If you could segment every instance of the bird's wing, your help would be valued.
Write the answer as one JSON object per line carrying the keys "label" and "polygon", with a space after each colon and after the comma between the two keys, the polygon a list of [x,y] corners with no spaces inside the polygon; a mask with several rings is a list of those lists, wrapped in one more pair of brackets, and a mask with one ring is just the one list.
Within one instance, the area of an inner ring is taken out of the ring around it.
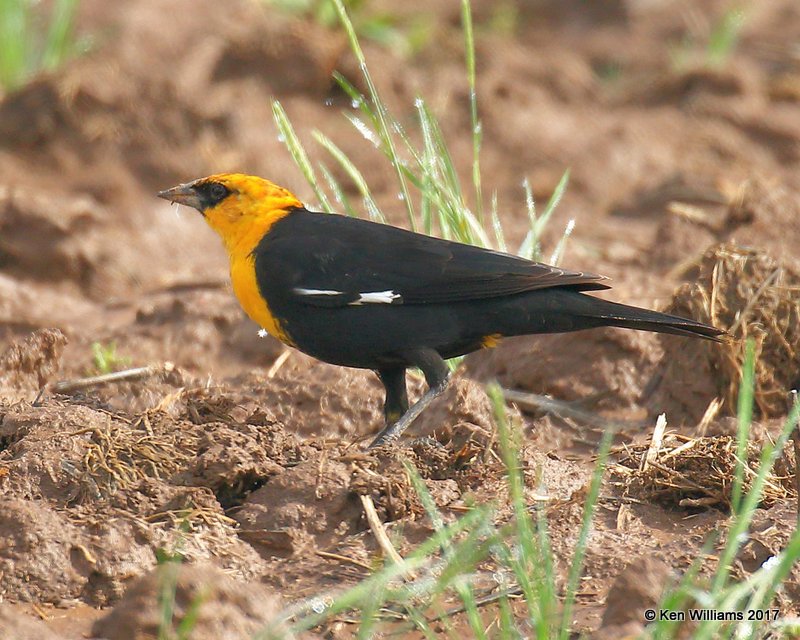
{"label": "bird's wing", "polygon": [[536,289],[555,287],[569,287],[578,290],[606,289],[605,278],[594,274],[570,271],[499,252],[413,233],[394,227],[342,216],[296,211],[274,225],[258,250],[264,279],[278,277],[283,291],[290,290],[297,299],[309,305],[328,307],[369,304],[426,304],[454,302],[511,295]]}

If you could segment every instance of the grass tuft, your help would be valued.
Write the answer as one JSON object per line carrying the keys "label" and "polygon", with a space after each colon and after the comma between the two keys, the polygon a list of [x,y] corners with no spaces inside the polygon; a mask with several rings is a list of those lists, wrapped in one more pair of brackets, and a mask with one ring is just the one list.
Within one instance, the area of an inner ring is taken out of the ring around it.
{"label": "grass tuft", "polygon": [[737,2],[729,5],[722,15],[713,23],[709,25],[705,33],[701,34],[686,33],[680,43],[673,46],[670,54],[673,70],[681,72],[695,68],[706,69],[722,69],[729,63],[739,43],[741,32],[747,20],[747,11],[745,5]]}
{"label": "grass tuft", "polygon": [[44,17],[40,3],[33,0],[0,0],[0,88],[10,92],[19,88],[41,71],[51,71],[59,67],[68,59],[86,48],[87,42],[75,38],[74,23],[79,0],[55,0],[48,18]]}
{"label": "grass tuft", "polygon": [[[404,16],[399,12],[376,9],[374,5],[366,0],[344,0],[343,3],[352,19],[355,32],[361,37],[376,43],[405,58],[412,57],[426,48],[432,39],[435,22],[431,16],[422,14],[412,17]],[[266,4],[290,15],[312,21],[322,27],[330,29],[336,27],[339,21],[337,10],[332,0],[261,0]]]}
{"label": "grass tuft", "polygon": [[131,358],[118,354],[116,343],[112,342],[105,344],[98,342],[93,342],[91,346],[92,360],[94,369],[90,375],[103,375],[115,372],[130,366]]}
{"label": "grass tuft", "polygon": [[[471,183],[467,189],[462,184],[439,122],[422,96],[415,99],[416,125],[415,131],[408,131],[389,110],[377,90],[353,25],[341,0],[332,0],[360,69],[367,95],[363,95],[350,81],[338,74],[334,77],[349,98],[356,112],[345,114],[357,133],[378,150],[388,161],[396,178],[397,196],[405,210],[408,227],[413,230],[469,244],[506,250],[509,245],[500,220],[495,194],[492,198],[491,219],[485,220],[480,163],[482,133],[477,101],[474,34],[469,0],[462,0],[462,16],[471,125],[472,157]],[[385,221],[386,217],[357,165],[321,131],[312,131],[313,138],[344,172],[362,200],[360,206],[345,196],[348,191],[321,162],[316,170],[281,105],[274,101],[273,108],[277,128],[292,157],[311,187],[321,208],[330,213],[332,202],[337,202],[348,215],[365,215],[373,220]],[[542,214],[537,216],[529,182],[524,181],[525,199],[529,216],[529,230],[516,253],[528,258],[541,259],[540,238],[568,184],[569,173],[565,172]],[[558,259],[563,252],[565,242],[575,223],[570,223],[553,257]],[[324,184],[318,177],[318,173],[324,177]]]}

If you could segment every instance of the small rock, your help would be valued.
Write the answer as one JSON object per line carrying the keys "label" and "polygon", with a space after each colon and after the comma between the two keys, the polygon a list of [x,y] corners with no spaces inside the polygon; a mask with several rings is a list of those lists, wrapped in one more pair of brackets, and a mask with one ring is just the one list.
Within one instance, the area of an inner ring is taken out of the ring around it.
{"label": "small rock", "polygon": [[656,608],[665,585],[670,577],[671,569],[663,560],[648,556],[641,556],[631,562],[616,578],[606,598],[606,607],[602,620],[601,629],[612,627],[622,627],[634,623],[641,625],[646,609]]}

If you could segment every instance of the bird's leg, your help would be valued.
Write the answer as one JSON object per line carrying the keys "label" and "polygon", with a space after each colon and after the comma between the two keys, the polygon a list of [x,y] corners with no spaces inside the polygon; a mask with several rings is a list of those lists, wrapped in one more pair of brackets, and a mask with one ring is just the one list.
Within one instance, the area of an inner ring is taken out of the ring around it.
{"label": "bird's leg", "polygon": [[[449,381],[449,370],[446,363],[435,350],[427,348],[421,348],[405,354],[408,361],[422,370],[429,387],[428,391],[395,422],[387,424],[370,445],[369,449],[388,444],[397,439],[430,404],[437,397],[446,389]],[[390,394],[389,387],[384,380],[387,391],[387,404]],[[380,374],[383,381],[383,374]]]}
{"label": "bird's leg", "polygon": [[379,369],[377,373],[385,389],[386,393],[384,406],[385,426],[388,426],[398,421],[407,411],[409,407],[405,375],[406,371],[405,367]]}

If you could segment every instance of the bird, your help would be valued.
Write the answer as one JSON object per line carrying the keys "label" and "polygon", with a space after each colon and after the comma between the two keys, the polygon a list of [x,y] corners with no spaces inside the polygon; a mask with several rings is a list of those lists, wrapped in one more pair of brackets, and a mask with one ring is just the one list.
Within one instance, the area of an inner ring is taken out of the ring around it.
{"label": "bird", "polygon": [[[385,390],[384,425],[368,448],[391,445],[448,385],[451,373],[445,360],[494,345],[501,338],[531,334],[570,332],[601,327],[618,327],[722,341],[725,331],[694,320],[601,299],[586,293],[610,288],[604,276],[552,266],[507,253],[420,234],[397,227],[348,216],[310,211],[292,192],[265,179],[239,173],[224,173],[201,178],[159,192],[157,197],[196,209],[222,240],[229,257],[232,288],[243,310],[253,321],[282,342],[326,363],[375,370]],[[409,407],[406,383],[407,368],[420,368],[428,388],[418,401]]]}

